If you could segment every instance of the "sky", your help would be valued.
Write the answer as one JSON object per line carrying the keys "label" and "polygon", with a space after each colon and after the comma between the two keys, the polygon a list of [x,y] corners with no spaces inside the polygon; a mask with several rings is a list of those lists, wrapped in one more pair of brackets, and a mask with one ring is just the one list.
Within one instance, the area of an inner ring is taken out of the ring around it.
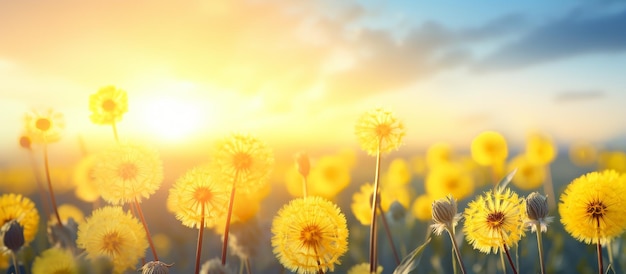
{"label": "sky", "polygon": [[64,114],[67,127],[59,146],[74,150],[79,137],[93,148],[112,139],[112,129],[89,122],[88,97],[100,88],[111,84],[128,92],[129,111],[118,125],[122,138],[189,150],[234,131],[251,132],[275,146],[312,148],[318,146],[355,146],[354,123],[362,113],[377,106],[393,110],[407,127],[406,146],[419,150],[441,140],[466,149],[477,134],[485,130],[498,130],[514,145],[522,143],[529,131],[543,131],[562,144],[585,140],[599,144],[626,142],[626,3],[619,1],[377,1],[290,1],[286,0],[184,1],[77,1],[0,0],[0,152],[3,162],[19,151],[17,140],[23,129],[23,115],[32,109],[52,108]]}

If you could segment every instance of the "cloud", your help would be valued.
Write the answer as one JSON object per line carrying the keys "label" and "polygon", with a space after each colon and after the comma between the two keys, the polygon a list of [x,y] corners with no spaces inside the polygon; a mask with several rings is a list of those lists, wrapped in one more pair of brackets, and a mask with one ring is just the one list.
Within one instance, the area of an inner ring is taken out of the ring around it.
{"label": "cloud", "polygon": [[600,99],[606,96],[604,92],[600,90],[580,90],[576,91],[572,90],[573,91],[565,91],[557,94],[554,99],[554,103],[564,103],[584,101],[588,101]]}
{"label": "cloud", "polygon": [[473,67],[478,71],[492,71],[496,70],[521,68],[537,64],[558,60],[583,54],[600,53],[616,53],[626,51],[626,8],[617,12],[597,14],[593,16],[582,16],[586,14],[577,9],[561,18],[538,27],[525,34],[515,41],[506,44],[476,63]]}

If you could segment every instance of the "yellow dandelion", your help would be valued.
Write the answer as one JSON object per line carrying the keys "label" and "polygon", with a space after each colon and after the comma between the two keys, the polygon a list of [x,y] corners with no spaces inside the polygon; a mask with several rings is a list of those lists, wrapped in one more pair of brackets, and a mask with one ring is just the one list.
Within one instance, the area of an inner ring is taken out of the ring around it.
{"label": "yellow dandelion", "polygon": [[533,133],[528,136],[526,144],[526,150],[525,154],[529,162],[535,165],[547,165],[553,161],[556,157],[558,152],[556,147],[550,136],[545,134],[537,133]]}
{"label": "yellow dandelion", "polygon": [[454,157],[454,152],[452,147],[449,143],[443,142],[439,142],[432,145],[427,149],[426,154],[426,162],[428,169],[432,169],[442,164],[448,164],[452,162]]}
{"label": "yellow dandelion", "polygon": [[144,228],[138,220],[128,213],[124,212],[121,207],[113,206],[108,206],[95,210],[92,214],[85,222],[79,225],[77,239],[76,243],[79,248],[85,249],[88,259],[95,260],[102,256],[109,258],[113,264],[115,273],[121,273],[130,268],[137,269],[135,266],[143,256],[148,246],[148,242]]}
{"label": "yellow dandelion", "polygon": [[321,272],[334,271],[335,265],[340,263],[339,258],[348,250],[348,231],[345,217],[335,204],[323,198],[314,196],[305,198],[297,198],[280,209],[272,224],[272,240],[273,251],[283,266],[292,271],[298,273],[315,274]]}
{"label": "yellow dandelion", "polygon": [[590,143],[582,142],[578,142],[571,145],[569,149],[569,158],[571,162],[578,166],[587,166],[591,165],[597,161],[598,155],[598,148]]}
{"label": "yellow dandelion", "polygon": [[517,170],[512,180],[513,185],[517,187],[522,190],[531,190],[542,186],[546,178],[546,170],[544,166],[532,164],[525,155],[518,155],[512,159],[508,166],[507,170],[510,172],[516,169]]}
{"label": "yellow dandelion", "polygon": [[91,114],[90,118],[93,123],[102,125],[115,123],[121,121],[122,117],[128,110],[128,105],[127,92],[114,86],[105,86],[100,89],[89,97],[89,108],[92,114]]}
{"label": "yellow dandelion", "polygon": [[60,140],[62,132],[65,127],[65,122],[63,114],[52,109],[47,109],[45,110],[34,110],[26,114],[24,120],[27,134],[31,137],[32,142],[37,143],[53,143]]}
{"label": "yellow dandelion", "polygon": [[381,153],[386,153],[396,149],[402,144],[402,139],[406,134],[406,130],[402,121],[397,118],[392,112],[381,108],[377,108],[366,112],[359,118],[356,124],[355,132],[362,149],[370,155],[376,155],[378,148]]}
{"label": "yellow dandelion", "polygon": [[192,169],[188,171],[180,178],[175,183],[169,192],[168,202],[172,207],[172,211],[176,213],[176,218],[182,222],[185,226],[193,228],[200,228],[203,219],[205,227],[211,227],[215,225],[217,221],[225,215],[228,203],[230,193],[230,189],[216,179],[209,167],[200,166]]}
{"label": "yellow dandelion", "polygon": [[8,193],[10,194],[4,194],[0,196],[0,227],[12,220],[17,220],[20,225],[23,229],[25,244],[27,244],[35,238],[38,228],[40,217],[33,201],[28,198],[23,196],[20,194]]}
{"label": "yellow dandelion", "polygon": [[614,170],[618,172],[626,172],[626,153],[621,151],[605,151],[607,152],[602,152],[599,156],[598,162],[600,170]]}
{"label": "yellow dandelion", "polygon": [[426,194],[424,194],[417,197],[413,203],[411,208],[411,212],[418,220],[425,221],[430,221],[432,218],[432,204],[435,199]]}
{"label": "yellow dandelion", "polygon": [[127,203],[136,201],[140,202],[142,198],[147,198],[159,188],[163,179],[163,173],[162,162],[156,150],[146,147],[138,145],[123,144],[110,148],[98,155],[93,173],[97,187],[103,199],[113,204]]}
{"label": "yellow dandelion", "polygon": [[160,254],[164,257],[168,257],[172,248],[172,241],[168,235],[163,233],[158,233],[153,235],[152,234],[152,238],[156,249],[157,249],[159,255]]}
{"label": "yellow dandelion", "polygon": [[[362,263],[355,265],[348,270],[347,274],[371,274],[370,269],[370,264],[368,263]],[[378,265],[376,270],[376,274],[381,274],[383,270],[383,267],[379,265]]]}
{"label": "yellow dandelion", "polygon": [[72,178],[75,186],[75,195],[80,199],[86,202],[93,202],[100,198],[100,194],[98,190],[97,186],[95,182],[94,169],[96,162],[96,155],[89,155],[82,158],[75,167],[73,171]]}
{"label": "yellow dandelion", "polygon": [[[409,207],[411,202],[411,196],[412,192],[408,186],[384,186],[379,191],[380,195],[380,199],[379,201],[383,211],[387,212],[392,204],[396,202],[400,203],[405,209]],[[370,211],[370,217],[371,215],[371,209]],[[371,197],[370,202],[371,204]]]}
{"label": "yellow dandelion", "polygon": [[505,138],[499,133],[492,131],[484,131],[474,138],[471,144],[471,154],[474,160],[481,165],[486,166],[492,166],[504,162],[508,155],[508,147]]}
{"label": "yellow dandelion", "polygon": [[237,203],[233,205],[233,221],[244,222],[256,216],[260,209],[260,205],[263,200],[267,197],[270,192],[271,188],[270,184],[266,184],[263,188],[258,191],[253,193],[249,193],[237,192],[235,195],[235,200],[240,201],[247,201],[244,203]]}
{"label": "yellow dandelion", "polygon": [[425,157],[421,156],[414,156],[411,160],[411,166],[414,173],[420,177],[425,175],[426,174],[427,166],[426,162]]}
{"label": "yellow dandelion", "polygon": [[459,165],[448,163],[450,164],[440,164],[428,173],[425,182],[425,190],[432,198],[437,199],[442,198],[451,193],[456,199],[461,200],[473,194],[475,187],[473,177]]}
{"label": "yellow dandelion", "polygon": [[214,159],[213,163],[223,177],[219,179],[231,186],[236,181],[237,191],[250,192],[256,191],[266,184],[274,164],[274,159],[273,152],[262,142],[254,136],[247,134],[233,133],[228,137],[220,141],[217,145],[213,154]]}
{"label": "yellow dandelion", "polygon": [[72,254],[67,250],[59,248],[54,247],[44,251],[38,256],[35,259],[32,266],[32,274],[78,274],[78,268],[74,258]]}
{"label": "yellow dandelion", "polygon": [[509,189],[500,191],[494,190],[479,196],[469,204],[464,213],[465,221],[463,231],[466,235],[466,239],[474,248],[484,253],[497,252],[515,245],[525,234],[524,228],[525,212],[525,200]]}
{"label": "yellow dandelion", "polygon": [[387,172],[384,177],[382,184],[387,186],[396,187],[402,187],[407,185],[411,180],[411,172],[409,164],[406,160],[399,158],[393,160],[390,164]]}
{"label": "yellow dandelion", "polygon": [[558,211],[565,229],[569,233],[578,240],[587,244],[600,242],[602,245],[609,240],[620,235],[626,227],[626,202],[624,198],[626,194],[626,176],[622,175],[615,171],[609,170],[610,171],[594,172],[588,173],[573,180],[567,187],[561,196]]}
{"label": "yellow dandelion", "polygon": [[316,196],[320,196],[328,199],[332,199],[349,185],[351,179],[349,166],[344,163],[341,157],[336,156],[323,156],[313,166],[308,177],[308,181],[309,195]]}
{"label": "yellow dandelion", "polygon": [[[81,209],[71,204],[63,204],[57,207],[58,212],[61,219],[65,225],[71,217],[75,223],[79,224],[84,222],[85,218],[84,214]],[[55,216],[51,215],[48,220],[48,227],[52,226],[57,224],[57,220]]]}
{"label": "yellow dandelion", "polygon": [[351,208],[352,212],[356,218],[361,224],[365,225],[369,225],[371,222],[372,209],[371,207],[372,201],[373,185],[369,183],[360,186],[360,191],[353,194],[352,199]]}

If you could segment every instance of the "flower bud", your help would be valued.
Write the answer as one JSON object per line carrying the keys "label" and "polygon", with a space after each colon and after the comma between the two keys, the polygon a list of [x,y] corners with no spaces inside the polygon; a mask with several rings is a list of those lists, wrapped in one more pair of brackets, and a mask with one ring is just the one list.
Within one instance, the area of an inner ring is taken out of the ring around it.
{"label": "flower bud", "polygon": [[1,229],[4,246],[10,250],[15,253],[24,245],[25,241],[23,230],[22,226],[16,220],[12,220],[5,223]]}
{"label": "flower bud", "polygon": [[309,173],[310,169],[310,161],[308,155],[305,153],[298,153],[296,156],[296,166],[298,171],[302,176],[307,177]]}
{"label": "flower bud", "polygon": [[526,212],[529,219],[534,220],[541,220],[547,217],[548,211],[548,206],[547,197],[542,195],[537,192],[532,192],[534,193],[529,194],[526,200]]}
{"label": "flower bud", "polygon": [[437,235],[441,234],[444,230],[448,229],[452,229],[456,224],[460,218],[460,214],[457,214],[457,206],[456,201],[450,194],[444,198],[436,200],[432,203],[432,218],[434,223],[433,227]]}
{"label": "flower bud", "polygon": [[152,261],[147,263],[140,269],[142,272],[142,274],[168,274],[169,272],[169,268],[174,264],[167,264],[160,261]]}

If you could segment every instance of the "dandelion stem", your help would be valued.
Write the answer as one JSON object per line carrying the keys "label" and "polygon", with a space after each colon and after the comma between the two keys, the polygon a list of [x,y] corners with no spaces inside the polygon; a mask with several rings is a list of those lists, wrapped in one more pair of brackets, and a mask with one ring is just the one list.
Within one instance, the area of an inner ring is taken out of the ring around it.
{"label": "dandelion stem", "polygon": [[50,210],[48,202],[46,195],[45,186],[44,186],[40,177],[40,173],[38,172],[37,163],[35,156],[32,150],[30,148],[28,151],[30,159],[38,189],[39,194],[43,209],[44,216],[50,216]]}
{"label": "dandelion stem", "polygon": [[461,258],[461,256],[460,251],[456,242],[455,237],[454,227],[451,228],[453,229],[448,229],[449,235],[451,239],[452,244],[454,249],[454,252],[456,255],[457,260],[463,274],[467,273],[466,272],[464,264]]}
{"label": "dandelion stem", "polygon": [[504,257],[504,253],[500,252],[500,259],[502,266],[503,273],[505,274],[507,273],[505,260]]}
{"label": "dandelion stem", "polygon": [[251,271],[250,260],[247,256],[245,259],[245,263],[246,269],[247,274],[251,274]]}
{"label": "dandelion stem", "polygon": [[45,141],[44,142],[43,146],[44,160],[45,172],[48,185],[50,191],[50,195],[53,208],[58,224],[59,227],[62,227],[63,225],[59,214],[55,197],[51,181],[49,166],[48,154],[47,145]]}
{"label": "dandelion stem", "polygon": [[11,252],[12,256],[13,264],[15,270],[15,274],[20,274],[19,264],[18,266],[17,262],[17,257],[15,253],[16,252]]}
{"label": "dandelion stem", "polygon": [[555,199],[553,183],[552,178],[550,165],[548,163],[545,168],[546,178],[544,184],[544,193],[545,191],[547,198],[548,196],[548,206],[550,211],[556,208],[556,203]]}
{"label": "dandelion stem", "polygon": [[115,121],[114,121],[111,123],[112,125],[113,132],[116,142],[119,143],[119,138],[117,128]]}
{"label": "dandelion stem", "polygon": [[229,202],[228,212],[227,213],[225,226],[224,233],[224,239],[222,248],[221,261],[222,265],[225,266],[226,264],[227,249],[228,245],[229,233],[230,223],[232,214],[235,195],[236,188],[236,184],[238,179],[238,170],[235,174],[234,178],[230,197]]}
{"label": "dandelion stem", "polygon": [[[607,251],[609,259],[609,264],[612,266],[614,266],[614,260],[613,258],[614,254],[612,246],[614,244],[610,241],[608,241],[606,247],[607,245]],[[607,270],[608,272],[608,269]]]}
{"label": "dandelion stem", "polygon": [[539,222],[535,223],[535,228],[537,235],[537,239],[539,258],[541,270],[541,274],[544,274],[545,272],[545,268],[543,258],[543,247],[542,243],[541,226]]}
{"label": "dandelion stem", "polygon": [[203,234],[204,228],[204,222],[205,208],[204,204],[202,204],[201,213],[200,225],[199,230],[197,242],[196,260],[195,263],[195,274],[198,274],[200,269],[200,260],[202,249]]}
{"label": "dandelion stem", "polygon": [[376,236],[377,232],[376,219],[377,221],[376,215],[379,196],[379,180],[380,160],[381,156],[380,149],[382,139],[379,139],[376,155],[376,164],[374,185],[372,201],[372,212],[370,230],[370,241],[369,246],[370,252],[369,257],[370,269],[370,273],[375,273],[377,266],[377,250]]}
{"label": "dandelion stem", "polygon": [[380,215],[384,226],[386,235],[391,247],[392,251],[396,264],[397,265],[401,264],[400,263],[400,259],[395,246],[387,220],[382,208],[382,206],[380,202],[378,202],[378,210],[380,211]]}
{"label": "dandelion stem", "polygon": [[514,265],[512,260],[508,249],[505,243],[503,243],[503,248],[505,252],[510,265],[512,269],[514,274],[517,274],[517,269],[516,271],[515,265]]}
{"label": "dandelion stem", "polygon": [[152,253],[155,261],[159,261],[151,236],[144,217],[142,210],[138,201],[136,197],[134,203],[135,204],[136,210],[146,232],[146,234]]}
{"label": "dandelion stem", "polygon": [[603,274],[603,266],[602,251],[600,237],[600,218],[597,218],[596,216],[597,226],[596,232],[597,236],[597,248],[598,268],[598,272],[599,274]]}

